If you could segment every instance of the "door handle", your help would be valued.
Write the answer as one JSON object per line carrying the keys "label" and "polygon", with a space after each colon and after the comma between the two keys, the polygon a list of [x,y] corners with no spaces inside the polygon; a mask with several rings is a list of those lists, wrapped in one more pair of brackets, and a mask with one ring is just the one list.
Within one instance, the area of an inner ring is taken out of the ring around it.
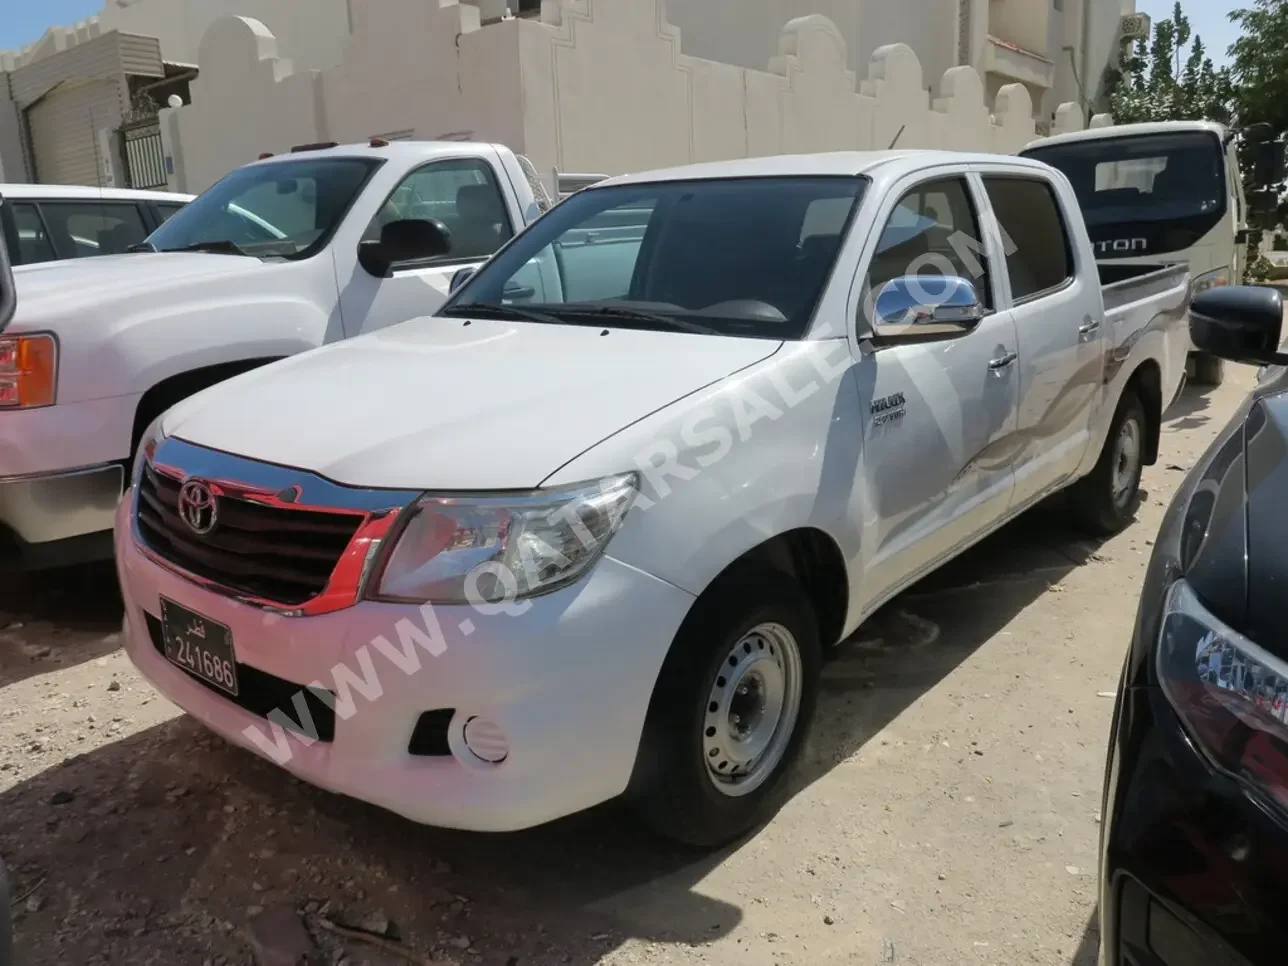
{"label": "door handle", "polygon": [[989,362],[989,369],[995,372],[1001,371],[1012,365],[1018,358],[1017,353],[1013,352],[1010,352]]}
{"label": "door handle", "polygon": [[1079,327],[1079,334],[1083,337],[1089,336],[1098,330],[1100,326],[1100,322],[1097,320],[1090,320]]}

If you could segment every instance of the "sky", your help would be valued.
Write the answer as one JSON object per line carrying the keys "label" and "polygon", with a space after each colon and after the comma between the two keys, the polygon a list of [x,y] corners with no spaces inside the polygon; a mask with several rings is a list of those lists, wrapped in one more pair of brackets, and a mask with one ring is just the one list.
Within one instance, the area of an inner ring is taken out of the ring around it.
{"label": "sky", "polygon": [[41,0],[35,3],[24,0],[0,0],[0,7],[5,8],[0,18],[0,50],[15,49],[38,39],[50,25],[68,25],[97,13],[103,6],[102,0]]}
{"label": "sky", "polygon": [[[0,50],[16,48],[38,39],[48,26],[70,24],[96,13],[102,7],[102,0],[43,0],[36,2],[21,0],[0,0],[0,4],[7,8],[0,18]],[[1237,35],[1237,28],[1227,20],[1227,12],[1245,5],[1241,0],[1185,0],[1183,5],[1196,32],[1200,34],[1218,66],[1226,62],[1226,50]],[[1170,16],[1175,0],[1136,0],[1137,11],[1150,15],[1155,21]]]}
{"label": "sky", "polygon": [[[1200,36],[1217,66],[1228,64],[1227,49],[1238,38],[1239,27],[1229,22],[1228,13],[1232,10],[1251,7],[1252,3],[1239,0],[1183,0],[1182,7],[1191,24],[1193,31]],[[1176,0],[1136,0],[1136,12],[1148,14],[1154,22],[1171,17]]]}

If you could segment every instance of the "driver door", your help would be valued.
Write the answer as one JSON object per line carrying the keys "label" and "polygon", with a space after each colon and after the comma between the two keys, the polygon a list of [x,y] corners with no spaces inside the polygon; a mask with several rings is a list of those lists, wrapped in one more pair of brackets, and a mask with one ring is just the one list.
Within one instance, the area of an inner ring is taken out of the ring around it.
{"label": "driver door", "polygon": [[[985,227],[982,189],[975,177],[956,172],[946,176],[922,176],[891,196],[900,199],[879,216],[882,228],[857,291],[862,293],[858,322],[862,353],[856,372],[864,420],[861,469],[862,597],[865,609],[907,585],[1004,519],[1012,503],[1015,480],[1011,464],[1016,438],[1018,397],[1017,332],[1010,312],[999,310],[995,281],[1001,277],[1000,242]],[[925,334],[883,324],[870,295],[899,277],[955,275],[972,282],[983,309],[983,317],[965,332]]]}
{"label": "driver door", "polygon": [[394,264],[388,277],[378,278],[369,273],[354,259],[350,279],[341,278],[341,307],[346,335],[351,337],[414,318],[433,314],[446,301],[452,277],[460,270],[479,266],[516,233],[513,218],[499,185],[497,174],[488,162],[478,157],[433,161],[411,171],[393,191],[363,234],[363,240],[378,239],[383,226],[390,221],[409,219],[435,219],[447,227],[451,247],[446,255]]}

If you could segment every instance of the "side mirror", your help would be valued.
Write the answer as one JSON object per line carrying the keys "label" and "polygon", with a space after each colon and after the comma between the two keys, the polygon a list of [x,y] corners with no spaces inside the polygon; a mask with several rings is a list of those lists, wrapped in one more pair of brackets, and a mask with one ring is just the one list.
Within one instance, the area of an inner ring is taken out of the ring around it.
{"label": "side mirror", "polygon": [[388,222],[382,227],[379,240],[363,240],[359,246],[358,259],[363,268],[376,277],[389,277],[393,264],[445,256],[451,251],[450,230],[438,219],[401,219]]}
{"label": "side mirror", "polygon": [[1239,363],[1282,365],[1288,363],[1288,357],[1278,353],[1283,325],[1284,304],[1282,295],[1274,288],[1258,286],[1227,286],[1210,289],[1196,296],[1191,303],[1190,323],[1191,339],[1196,349],[1223,359]]}
{"label": "side mirror", "polygon": [[467,267],[458,271],[452,276],[449,287],[449,294],[453,294],[465,284],[476,272],[478,268],[472,267]]}
{"label": "side mirror", "polygon": [[881,339],[893,338],[903,341],[935,340],[959,336],[970,332],[985,316],[986,312],[973,283],[959,276],[927,275],[911,275],[897,278],[885,283],[876,295],[870,318],[876,335]]}
{"label": "side mirror", "polygon": [[[8,249],[8,241],[0,230],[0,332],[5,329],[9,323],[16,309],[16,287],[11,268]],[[0,207],[3,207],[4,199],[0,195]]]}

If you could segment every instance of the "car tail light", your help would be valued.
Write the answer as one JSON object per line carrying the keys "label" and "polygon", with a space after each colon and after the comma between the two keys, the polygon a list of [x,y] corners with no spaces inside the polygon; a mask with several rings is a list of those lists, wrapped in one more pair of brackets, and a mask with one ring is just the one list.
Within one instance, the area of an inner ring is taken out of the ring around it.
{"label": "car tail light", "polygon": [[34,334],[0,338],[0,409],[32,408],[52,405],[55,401],[57,374],[57,344],[52,334]]}
{"label": "car tail light", "polygon": [[1239,781],[1266,803],[1288,813],[1288,663],[1236,632],[1207,611],[1189,585],[1182,580],[1169,590],[1159,643],[1157,667],[1162,688],[1199,748],[1217,768]]}

